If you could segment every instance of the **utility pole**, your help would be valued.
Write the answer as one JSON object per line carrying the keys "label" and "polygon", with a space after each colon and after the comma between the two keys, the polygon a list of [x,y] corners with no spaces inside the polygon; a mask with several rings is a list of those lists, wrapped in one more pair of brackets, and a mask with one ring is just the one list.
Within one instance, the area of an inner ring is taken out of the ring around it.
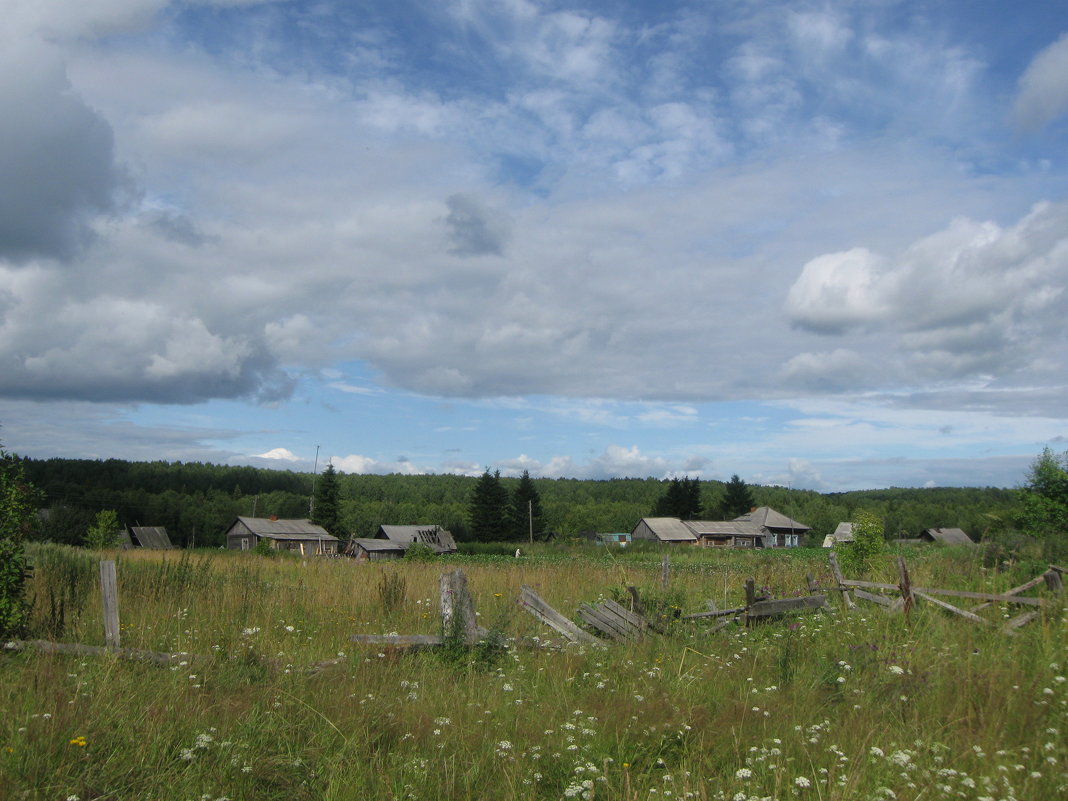
{"label": "utility pole", "polygon": [[533,543],[533,531],[532,508],[532,499],[528,499],[528,512],[529,534],[529,541],[532,546]]}
{"label": "utility pole", "polygon": [[313,471],[312,491],[309,506],[309,518],[314,518],[314,495],[317,477],[317,463],[320,447],[319,445],[316,445],[316,450]]}

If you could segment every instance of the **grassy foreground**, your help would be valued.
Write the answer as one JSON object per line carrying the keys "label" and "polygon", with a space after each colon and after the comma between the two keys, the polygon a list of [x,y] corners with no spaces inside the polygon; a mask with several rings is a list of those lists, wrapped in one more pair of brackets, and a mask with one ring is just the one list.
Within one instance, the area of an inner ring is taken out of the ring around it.
{"label": "grassy foreground", "polygon": [[[659,553],[537,552],[521,558],[471,557],[444,562],[359,565],[347,560],[268,559],[242,553],[90,553],[47,545],[32,552],[35,635],[95,645],[104,644],[95,566],[100,558],[117,558],[123,646],[189,654],[177,666],[163,668],[108,657],[75,657],[23,652],[0,653],[0,799],[142,799],[196,801],[283,799],[851,799],[1051,799],[1068,795],[1068,632],[1062,600],[1013,638],[921,604],[909,620],[870,607],[812,615],[750,629],[732,628],[709,636],[704,623],[678,623],[668,635],[608,648],[509,648],[410,655],[353,646],[351,633],[438,633],[437,576],[446,566],[464,568],[484,626],[515,636],[549,638],[552,633],[515,606],[520,585],[529,584],[565,614],[633,583],[646,598],[689,611],[741,601],[743,581],[750,575],[781,598],[804,588],[806,570],[827,581],[825,554],[672,552],[671,590],[661,591]],[[935,549],[908,554],[915,585],[1004,590],[1035,575],[1035,565],[984,567],[978,554]],[[870,578],[887,581],[892,575],[890,558]],[[310,674],[308,665],[333,658],[337,664]],[[1015,613],[1005,608],[984,613],[992,620]]]}

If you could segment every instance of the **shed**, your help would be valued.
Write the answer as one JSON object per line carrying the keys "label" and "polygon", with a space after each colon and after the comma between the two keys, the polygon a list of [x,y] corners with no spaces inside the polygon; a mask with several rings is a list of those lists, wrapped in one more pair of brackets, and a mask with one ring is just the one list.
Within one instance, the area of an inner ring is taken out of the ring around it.
{"label": "shed", "polygon": [[133,526],[128,529],[128,536],[136,546],[147,549],[164,550],[174,549],[175,547],[170,540],[166,528],[161,526]]}
{"label": "shed", "polygon": [[840,522],[833,533],[826,536],[823,541],[822,547],[827,548],[833,547],[838,543],[846,543],[853,542],[854,539],[851,522]]}
{"label": "shed", "polygon": [[973,541],[961,528],[929,528],[924,530],[920,534],[920,539],[925,542],[935,542],[947,545],[975,545]]}
{"label": "shed", "polygon": [[699,544],[704,547],[739,548],[764,548],[766,534],[761,526],[750,521],[686,521],[686,525],[695,533],[699,540]]}
{"label": "shed", "polygon": [[401,543],[408,545],[415,543],[422,543],[427,545],[439,554],[456,552],[457,548],[453,535],[448,530],[437,524],[423,524],[421,525],[381,525],[375,535],[375,539],[385,539],[395,543]]}
{"label": "shed", "polygon": [[306,519],[255,518],[239,516],[226,531],[227,548],[237,550],[251,550],[262,540],[267,541],[272,549],[297,551],[304,555],[338,554],[339,540],[330,534],[323,528]]}
{"label": "shed", "polygon": [[355,558],[359,561],[374,561],[403,558],[409,544],[391,541],[387,539],[367,538],[351,538],[345,546],[344,553]]}
{"label": "shed", "polygon": [[696,544],[698,538],[685,522],[677,518],[642,518],[632,531],[631,536],[632,540],[650,540],[665,543],[680,544]]}

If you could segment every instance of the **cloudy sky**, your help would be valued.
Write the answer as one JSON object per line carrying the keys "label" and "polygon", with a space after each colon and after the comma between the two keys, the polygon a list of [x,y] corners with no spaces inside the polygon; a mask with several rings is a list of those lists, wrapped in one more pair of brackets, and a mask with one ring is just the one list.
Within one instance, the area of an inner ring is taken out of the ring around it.
{"label": "cloudy sky", "polygon": [[0,0],[0,441],[23,455],[207,461],[311,470],[316,456],[346,472],[458,472],[590,477],[686,475],[832,490],[888,486],[1015,485],[1041,447],[1068,449],[1068,5],[1037,0],[775,2],[771,0],[317,0]]}

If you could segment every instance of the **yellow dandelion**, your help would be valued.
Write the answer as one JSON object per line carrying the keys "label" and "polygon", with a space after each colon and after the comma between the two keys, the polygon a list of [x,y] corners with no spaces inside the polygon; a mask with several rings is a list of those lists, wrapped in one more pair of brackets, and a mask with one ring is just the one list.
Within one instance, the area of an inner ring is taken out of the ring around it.
{"label": "yellow dandelion", "polygon": [[85,736],[80,735],[69,740],[69,744],[74,746],[81,747],[85,747],[87,743]]}

